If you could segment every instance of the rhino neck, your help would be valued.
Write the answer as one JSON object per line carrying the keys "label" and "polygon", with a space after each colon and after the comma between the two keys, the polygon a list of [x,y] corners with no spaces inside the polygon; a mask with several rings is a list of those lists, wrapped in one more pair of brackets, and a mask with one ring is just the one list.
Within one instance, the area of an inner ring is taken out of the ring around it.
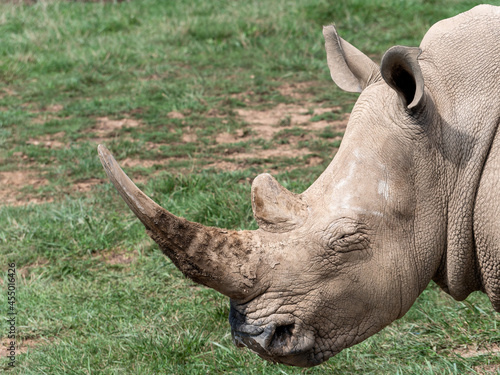
{"label": "rhino neck", "polygon": [[497,130],[494,140],[483,169],[475,203],[473,220],[474,222],[474,238],[476,246],[476,257],[482,283],[482,288],[487,294],[495,310],[500,312],[500,220],[497,219],[500,215],[500,202],[498,198],[498,186],[500,186],[500,175],[498,171],[500,170],[500,134]]}
{"label": "rhino neck", "polygon": [[[498,125],[499,111],[495,110],[480,118],[476,114],[485,111],[480,108],[476,108],[467,113],[456,113],[442,120],[442,129],[443,135],[440,147],[443,160],[443,167],[446,171],[447,221],[446,247],[439,267],[433,279],[441,288],[457,300],[463,300],[471,293],[478,290],[485,290],[476,242],[477,217],[475,214],[477,198],[483,175],[483,171],[492,147]],[[455,103],[458,109],[460,104]]]}
{"label": "rhino neck", "polygon": [[[496,63],[500,46],[498,35],[500,24],[497,8],[482,6],[454,18],[439,22],[428,31],[420,46],[423,51],[419,58],[427,88],[432,92],[441,118],[441,138],[438,147],[442,155],[446,176],[446,191],[442,192],[447,195],[447,244],[439,269],[433,279],[456,299],[461,300],[474,290],[485,290],[481,272],[480,249],[476,248],[477,230],[475,209],[476,199],[482,179],[482,173],[494,139],[500,116],[500,103],[496,98],[500,90],[500,72]],[[472,42],[471,35],[481,35]]]}

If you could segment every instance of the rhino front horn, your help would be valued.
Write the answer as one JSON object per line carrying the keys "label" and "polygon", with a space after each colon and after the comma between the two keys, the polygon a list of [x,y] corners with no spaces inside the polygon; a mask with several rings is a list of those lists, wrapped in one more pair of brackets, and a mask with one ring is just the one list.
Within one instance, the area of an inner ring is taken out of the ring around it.
{"label": "rhino front horn", "polygon": [[148,234],[158,244],[161,249],[186,276],[197,282],[212,288],[229,297],[236,300],[243,300],[251,297],[256,291],[258,282],[257,273],[261,257],[258,235],[253,231],[232,231],[206,226],[175,216],[157,204],[142,192],[123,171],[108,150],[104,146],[98,145],[98,151],[101,162],[109,178],[127,204],[145,226]]}
{"label": "rhino front horn", "polygon": [[287,232],[297,227],[299,227],[304,223],[308,216],[307,205],[301,196],[293,193],[289,191],[279,184],[270,174],[264,173],[256,177],[252,184],[252,207],[256,221],[258,222],[260,228],[268,232]]}

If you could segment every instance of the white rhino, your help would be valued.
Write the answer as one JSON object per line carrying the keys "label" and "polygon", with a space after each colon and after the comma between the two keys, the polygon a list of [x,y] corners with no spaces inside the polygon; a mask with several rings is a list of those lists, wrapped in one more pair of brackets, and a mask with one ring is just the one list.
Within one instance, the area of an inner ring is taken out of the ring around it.
{"label": "white rhino", "polygon": [[253,182],[251,195],[254,214],[260,228],[254,231],[233,231],[203,226],[172,215],[141,192],[123,172],[105,147],[99,146],[100,158],[111,181],[163,251],[185,275],[231,298],[230,323],[235,344],[249,348],[266,360],[304,367],[317,365],[344,349],[362,341],[404,315],[431,280],[456,299],[461,301],[474,291],[481,290],[487,294],[496,311],[500,311],[500,202],[497,191],[500,184],[500,136],[497,132],[500,121],[500,7],[483,5],[434,25],[425,36],[419,48],[396,46],[386,52],[379,67],[360,51],[339,37],[333,25],[324,28],[328,64],[333,80],[344,90],[362,92],[353,110],[340,149],[324,173],[302,195],[289,192],[268,174],[261,174]]}

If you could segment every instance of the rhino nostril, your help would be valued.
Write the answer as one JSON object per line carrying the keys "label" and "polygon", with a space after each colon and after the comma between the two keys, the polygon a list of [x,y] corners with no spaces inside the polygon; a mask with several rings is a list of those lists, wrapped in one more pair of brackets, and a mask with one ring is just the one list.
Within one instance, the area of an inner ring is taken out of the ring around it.
{"label": "rhino nostril", "polygon": [[260,333],[252,335],[242,331],[233,331],[232,333],[234,342],[236,346],[241,347],[245,346],[257,352],[263,352],[268,353],[276,351],[281,351],[295,347],[297,343],[294,344],[295,325],[294,323],[285,325],[277,326],[275,324],[271,323],[263,329],[251,329],[245,328],[245,331],[260,331]]}
{"label": "rhino nostril", "polygon": [[285,346],[289,343],[293,336],[295,325],[294,323],[286,325],[276,327],[272,341],[270,346],[276,347],[280,347]]}

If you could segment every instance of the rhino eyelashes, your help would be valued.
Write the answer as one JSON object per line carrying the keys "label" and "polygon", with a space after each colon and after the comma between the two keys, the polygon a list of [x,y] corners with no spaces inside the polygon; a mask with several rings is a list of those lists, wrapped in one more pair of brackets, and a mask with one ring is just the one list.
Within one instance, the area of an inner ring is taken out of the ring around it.
{"label": "rhino eyelashes", "polygon": [[365,249],[368,245],[369,240],[368,237],[368,228],[366,225],[350,219],[345,218],[340,221],[331,224],[326,230],[326,247],[330,249],[341,253]]}
{"label": "rhino eyelashes", "polygon": [[349,235],[346,234],[339,238],[330,239],[328,246],[331,250],[337,251],[341,253],[345,253],[353,251],[362,250],[366,249],[369,241],[366,235],[362,233],[357,233]]}

